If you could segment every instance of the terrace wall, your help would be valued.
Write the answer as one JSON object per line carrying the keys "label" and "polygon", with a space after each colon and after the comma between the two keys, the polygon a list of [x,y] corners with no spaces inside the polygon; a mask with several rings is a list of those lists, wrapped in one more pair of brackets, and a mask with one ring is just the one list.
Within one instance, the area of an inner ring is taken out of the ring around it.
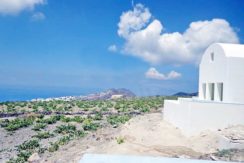
{"label": "terrace wall", "polygon": [[164,112],[163,110],[164,119],[179,128],[187,135],[194,135],[204,130],[216,130],[224,128],[233,125],[240,125],[240,124],[244,125],[244,104],[236,104],[219,102],[201,101],[192,99],[180,98],[176,101],[172,100],[166,100],[164,106]]}

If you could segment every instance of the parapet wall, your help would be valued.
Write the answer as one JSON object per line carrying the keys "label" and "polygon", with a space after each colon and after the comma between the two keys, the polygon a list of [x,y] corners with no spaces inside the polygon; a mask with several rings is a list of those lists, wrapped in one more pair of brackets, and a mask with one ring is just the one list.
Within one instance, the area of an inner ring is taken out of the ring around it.
{"label": "parapet wall", "polygon": [[163,115],[164,113],[164,119],[179,128],[187,135],[194,135],[204,130],[216,130],[228,127],[228,126],[241,124],[244,125],[244,104],[216,103],[212,102],[198,101],[193,99],[189,99],[179,98],[178,101],[170,100],[165,100]]}

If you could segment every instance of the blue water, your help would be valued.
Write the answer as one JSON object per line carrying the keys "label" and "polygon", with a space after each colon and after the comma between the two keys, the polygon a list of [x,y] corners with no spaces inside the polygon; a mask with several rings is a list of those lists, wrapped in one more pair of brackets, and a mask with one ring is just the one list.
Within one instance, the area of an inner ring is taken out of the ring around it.
{"label": "blue water", "polygon": [[85,95],[96,92],[101,91],[100,89],[92,88],[93,89],[76,88],[56,87],[32,87],[34,88],[26,87],[0,87],[0,102],[9,101],[25,101],[37,98],[47,98],[52,97],[71,96]]}

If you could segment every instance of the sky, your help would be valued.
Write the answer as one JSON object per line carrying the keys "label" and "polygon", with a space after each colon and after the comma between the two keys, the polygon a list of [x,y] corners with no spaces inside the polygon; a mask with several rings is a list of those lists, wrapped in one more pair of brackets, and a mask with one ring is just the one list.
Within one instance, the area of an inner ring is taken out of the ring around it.
{"label": "sky", "polygon": [[243,44],[244,26],[244,2],[240,0],[186,0],[182,1],[174,0],[74,0],[0,0],[0,84],[1,96],[6,96],[13,93],[15,89],[24,92],[30,90],[38,92],[45,90],[52,90],[52,95],[56,92],[63,92],[67,95],[75,95],[87,92],[98,91],[113,88],[127,88],[141,96],[154,95],[170,95],[180,91],[187,92],[198,92],[198,66],[205,49],[213,43],[218,42]]}

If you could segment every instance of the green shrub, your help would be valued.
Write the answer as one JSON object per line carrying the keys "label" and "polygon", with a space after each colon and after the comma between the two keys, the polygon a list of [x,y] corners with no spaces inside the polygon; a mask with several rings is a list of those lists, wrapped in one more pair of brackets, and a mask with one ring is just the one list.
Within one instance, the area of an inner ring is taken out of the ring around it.
{"label": "green shrub", "polygon": [[122,123],[122,124],[128,121],[131,117],[128,115],[112,115],[107,117],[107,121],[112,125],[115,125],[116,126]]}
{"label": "green shrub", "polygon": [[12,158],[8,161],[6,162],[9,163],[26,163],[27,159],[26,161],[25,158],[21,157],[16,157],[18,158]]}
{"label": "green shrub", "polygon": [[58,143],[54,142],[56,143],[50,143],[51,145],[48,149],[49,152],[54,152],[58,150],[59,148],[59,147]]}
{"label": "green shrub", "polygon": [[56,131],[60,131],[58,132],[63,133],[64,130],[66,130],[66,132],[64,132],[69,134],[62,137],[57,141],[53,143],[50,143],[51,145],[48,149],[49,152],[53,152],[58,150],[60,145],[61,146],[67,144],[69,144],[67,143],[76,137],[79,137],[80,138],[85,136],[85,132],[81,130],[75,130],[75,128],[74,127],[66,126],[63,125],[58,127],[60,128]]}
{"label": "green shrub", "polygon": [[17,118],[8,122],[9,123],[4,124],[5,127],[4,128],[8,131],[14,131],[20,128],[27,127],[28,127],[28,126],[33,124],[35,118],[33,117],[29,117],[25,118]]}
{"label": "green shrub", "polygon": [[11,163],[23,163],[27,162],[28,158],[35,152],[39,152],[40,146],[39,141],[35,139],[31,139],[31,140],[26,141],[23,143],[17,146],[17,156],[16,158],[12,158],[8,161],[6,162]]}
{"label": "green shrub", "polygon": [[85,136],[87,134],[85,132],[81,130],[77,130],[75,133],[75,136],[80,137],[80,138]]}
{"label": "green shrub", "polygon": [[140,111],[145,112],[149,112],[151,110],[147,107],[142,107],[140,110]]}
{"label": "green shrub", "polygon": [[67,122],[65,123],[70,122],[72,121],[72,118],[63,116],[62,115],[61,120],[63,122]]}
{"label": "green shrub", "polygon": [[0,126],[3,127],[7,127],[9,122],[9,120],[7,119],[3,119],[5,120],[0,120]]}
{"label": "green shrub", "polygon": [[108,111],[110,110],[108,108],[103,106],[101,109],[101,111],[105,111],[103,112]]}
{"label": "green shrub", "polygon": [[74,122],[81,123],[84,121],[84,120],[85,119],[80,116],[75,116],[73,119]]}
{"label": "green shrub", "polygon": [[18,162],[22,163],[26,162],[33,152],[37,151],[37,148],[41,147],[40,146],[39,142],[37,140],[33,139],[33,140],[26,141],[20,145],[18,146],[17,147],[18,154],[17,155],[18,157],[17,158],[13,158],[8,161],[10,163],[20,163]]}
{"label": "green shrub", "polygon": [[82,123],[83,122],[83,118],[81,116],[69,117],[61,116],[61,121],[63,122],[67,122],[65,123],[69,122],[73,122]]}
{"label": "green shrub", "polygon": [[217,156],[222,157],[227,157],[231,155],[232,150],[235,150],[233,149],[225,149],[218,151],[216,154]]}
{"label": "green shrub", "polygon": [[35,105],[32,107],[34,112],[38,112],[38,107],[39,106]]}
{"label": "green shrub", "polygon": [[60,120],[61,116],[59,115],[54,115],[56,116],[52,116],[48,118],[44,119],[38,119],[37,122],[40,123],[53,124]]}
{"label": "green shrub", "polygon": [[33,136],[34,137],[40,139],[46,139],[54,136],[55,135],[49,132],[39,132],[38,134]]}
{"label": "green shrub", "polygon": [[94,119],[95,120],[102,120],[103,117],[101,112],[96,112]]}
{"label": "green shrub", "polygon": [[74,133],[76,131],[76,127],[73,125],[67,124],[69,125],[63,125],[57,126],[54,132],[64,134]]}
{"label": "green shrub", "polygon": [[116,139],[117,143],[120,144],[124,143],[124,138],[123,137],[119,137],[117,138]]}
{"label": "green shrub", "polygon": [[26,141],[22,144],[18,146],[17,147],[18,152],[19,151],[24,150],[28,150],[29,151],[33,150],[41,145],[39,144],[38,140],[34,139],[32,140]]}
{"label": "green shrub", "polygon": [[48,149],[46,148],[41,147],[39,148],[38,149],[38,153],[43,153]]}
{"label": "green shrub", "polygon": [[59,139],[58,142],[59,145],[64,145],[68,143],[71,139],[71,136],[67,135],[69,136],[64,136]]}
{"label": "green shrub", "polygon": [[31,129],[35,131],[40,131],[40,130],[45,128],[47,125],[48,124],[42,123],[39,123],[35,124],[35,126]]}
{"label": "green shrub", "polygon": [[99,124],[93,122],[92,119],[88,118],[84,120],[83,123],[83,129],[86,130],[97,130],[97,129],[99,126]]}
{"label": "green shrub", "polygon": [[31,156],[32,152],[28,151],[21,151],[16,155],[20,158],[23,158],[25,161],[28,160],[29,157]]}
{"label": "green shrub", "polygon": [[37,118],[42,119],[46,116],[42,114],[39,114],[38,113]]}

